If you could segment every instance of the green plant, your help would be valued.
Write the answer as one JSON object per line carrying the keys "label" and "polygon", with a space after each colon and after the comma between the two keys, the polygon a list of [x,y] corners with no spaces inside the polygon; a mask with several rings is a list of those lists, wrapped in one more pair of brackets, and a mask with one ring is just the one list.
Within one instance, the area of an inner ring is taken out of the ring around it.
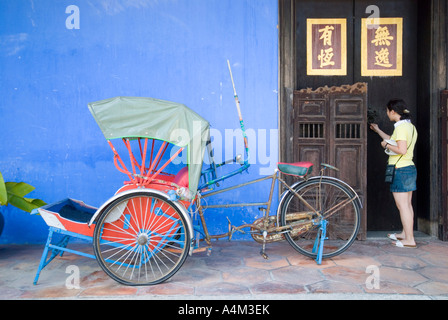
{"label": "green plant", "polygon": [[26,198],[24,197],[36,188],[24,182],[7,182],[5,183],[2,175],[0,172],[0,206],[5,206],[9,204],[22,210],[27,212],[31,212],[32,210],[40,207],[46,205],[45,201],[38,199],[34,199]]}

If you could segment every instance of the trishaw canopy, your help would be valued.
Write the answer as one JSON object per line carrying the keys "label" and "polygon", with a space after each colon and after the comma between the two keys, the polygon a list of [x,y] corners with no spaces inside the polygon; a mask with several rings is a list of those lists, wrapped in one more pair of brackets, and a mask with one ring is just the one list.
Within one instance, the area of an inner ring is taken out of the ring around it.
{"label": "trishaw canopy", "polygon": [[196,194],[201,173],[205,148],[210,137],[209,128],[209,122],[183,104],[151,98],[137,97],[117,97],[94,102],[88,104],[89,109],[107,140],[126,138],[147,138],[165,141],[182,148],[186,146],[189,176],[189,188],[192,193]]}

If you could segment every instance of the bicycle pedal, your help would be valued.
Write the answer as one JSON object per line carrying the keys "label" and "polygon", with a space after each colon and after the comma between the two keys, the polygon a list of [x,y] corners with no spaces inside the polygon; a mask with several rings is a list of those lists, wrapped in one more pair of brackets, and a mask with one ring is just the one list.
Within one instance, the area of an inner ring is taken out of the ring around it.
{"label": "bicycle pedal", "polygon": [[265,252],[261,251],[260,250],[260,255],[266,260],[270,259],[269,258],[267,254]]}

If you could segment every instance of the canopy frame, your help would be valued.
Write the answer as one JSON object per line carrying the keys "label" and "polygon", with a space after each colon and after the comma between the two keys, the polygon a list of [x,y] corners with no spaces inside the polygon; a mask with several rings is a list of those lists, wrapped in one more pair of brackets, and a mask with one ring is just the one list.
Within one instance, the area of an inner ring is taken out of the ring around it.
{"label": "canopy frame", "polygon": [[[143,162],[138,165],[130,149],[129,140],[137,139],[142,150],[146,148],[147,141],[144,147],[141,146],[141,139],[150,139],[162,141],[168,144],[172,144],[180,148],[176,156],[186,149],[189,184],[189,189],[194,196],[197,192],[202,171],[203,159],[207,142],[210,138],[210,123],[183,104],[151,98],[137,97],[118,97],[89,103],[89,109],[102,132],[114,151],[114,160],[120,171],[126,173],[132,181],[147,185],[163,171],[155,172],[143,170]],[[115,139],[122,139],[130,152],[132,172],[125,167],[110,142]],[[160,161],[161,157],[154,159],[155,163],[150,163],[155,167]],[[140,167],[140,175],[146,178],[138,178],[136,170]],[[161,169],[165,168],[174,158],[172,157]],[[177,131],[181,134],[176,136]]]}

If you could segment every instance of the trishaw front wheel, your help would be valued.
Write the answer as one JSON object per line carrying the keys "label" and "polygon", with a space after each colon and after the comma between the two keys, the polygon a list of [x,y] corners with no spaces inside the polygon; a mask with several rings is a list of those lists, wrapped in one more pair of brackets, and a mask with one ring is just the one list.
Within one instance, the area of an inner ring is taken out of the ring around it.
{"label": "trishaw front wheel", "polygon": [[153,285],[166,281],[176,273],[183,264],[188,254],[190,246],[190,238],[185,217],[173,203],[156,193],[138,192],[124,195],[113,201],[100,215],[96,223],[93,241],[96,258],[102,269],[113,279],[121,284],[135,286]]}

